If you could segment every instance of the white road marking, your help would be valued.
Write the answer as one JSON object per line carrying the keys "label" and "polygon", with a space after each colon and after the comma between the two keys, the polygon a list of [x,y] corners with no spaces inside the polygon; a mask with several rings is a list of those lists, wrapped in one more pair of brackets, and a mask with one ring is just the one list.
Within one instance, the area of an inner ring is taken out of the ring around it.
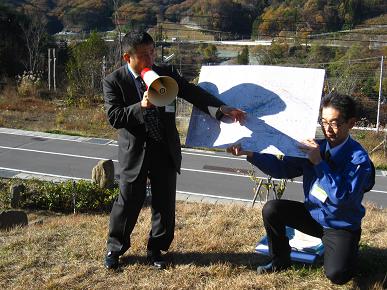
{"label": "white road marking", "polygon": [[[70,139],[55,137],[55,134],[51,134],[47,133],[49,135],[43,134],[38,134],[42,132],[26,131],[14,129],[0,128],[0,134],[6,134],[24,136],[38,137],[57,140],[61,140],[80,143],[83,142],[88,142],[86,141],[93,138],[85,137],[79,137],[78,136],[79,140],[75,139]],[[222,156],[216,155],[216,152],[210,151],[205,151],[194,149],[182,148],[182,154],[199,156],[234,160],[243,161],[247,160],[243,157],[236,157]],[[73,155],[69,154],[48,152],[40,151],[49,154],[54,154],[61,155],[73,157],[77,157],[77,155]],[[93,157],[79,156],[79,158],[86,158],[98,160],[107,160],[103,158]],[[113,146],[119,146],[111,142],[116,142],[112,139],[110,143],[104,144],[92,144],[104,146],[106,145]],[[380,171],[380,174],[376,174],[377,177],[387,176],[387,171]],[[19,149],[17,148],[6,147],[9,149]],[[4,146],[0,146],[0,148],[5,148]],[[117,160],[113,160],[114,162],[118,162]],[[23,150],[28,151],[27,148]]]}
{"label": "white road marking", "polygon": [[[69,157],[80,158],[96,160],[107,160],[109,159],[99,157],[87,156],[83,155],[71,154],[55,152],[38,150],[32,149],[21,148],[17,148],[5,146],[0,146],[0,148],[6,149],[9,150],[13,150],[31,152],[45,154],[54,155],[65,156]],[[181,168],[182,171],[189,171],[203,173],[215,174],[222,175],[230,176],[243,177],[249,177],[248,175],[240,174],[229,173],[214,171],[195,169],[185,168]],[[197,154],[199,155],[211,157],[216,157],[214,156],[202,154]],[[300,181],[292,181],[295,183],[303,183]],[[112,161],[117,163],[119,161],[117,160],[112,160]],[[384,174],[382,170],[382,175],[375,175],[378,176],[383,176]],[[222,155],[217,157],[222,158]],[[189,153],[189,154],[196,155],[196,154]],[[259,178],[266,178],[263,176]],[[276,180],[278,179],[273,179]]]}
{"label": "white road marking", "polygon": [[[0,127],[0,134],[6,134],[15,135],[36,137],[40,137],[49,139],[62,140],[73,142],[87,142],[88,138],[82,137],[78,138],[82,140],[61,138],[57,137],[48,136],[44,134],[37,134],[40,132],[33,132],[18,130],[14,130],[14,132],[2,132]],[[16,150],[30,152],[63,156],[96,160],[108,160],[105,158],[88,156],[45,151],[31,149],[21,148],[17,148],[4,146],[0,146],[0,148],[11,150]],[[244,161],[245,158],[222,156],[216,155],[216,152],[208,151],[204,153],[199,153],[194,149],[188,149],[182,148],[182,154],[208,157],[233,160]],[[248,178],[248,175],[220,172],[214,171],[195,169],[185,168],[181,168],[182,171],[199,172],[197,173],[215,174],[222,175]],[[55,175],[44,173],[15,169],[0,167],[0,169],[7,170],[17,171],[30,174],[36,174],[55,177],[63,178],[67,178],[79,180],[83,178],[71,177],[67,176]],[[379,177],[383,176],[387,176],[387,171],[379,171],[382,173],[375,175]],[[387,193],[387,191],[371,190],[371,192]],[[106,144],[93,144],[96,145],[107,145],[118,146],[115,144],[110,143]],[[293,183],[297,183],[302,184],[302,181],[292,181]],[[114,162],[118,162],[118,160],[111,160]],[[54,136],[56,134],[49,134]]]}
{"label": "white road marking", "polygon": [[[26,131],[14,129],[0,128],[0,134],[4,134],[20,136],[34,137],[41,138],[56,140],[70,141],[73,142],[84,142],[92,138],[87,137],[77,136],[59,137],[55,135],[57,134],[46,133],[31,131]],[[78,138],[76,139],[73,138]]]}
{"label": "white road marking", "polygon": [[[42,172],[30,171],[20,169],[12,168],[0,167],[0,170],[6,170],[24,173],[36,175],[49,176],[53,177],[70,179],[79,180],[88,180],[90,181],[91,179],[67,176],[51,174],[46,173]],[[215,174],[224,175],[230,175],[240,177],[250,177],[246,175],[235,174],[232,174],[219,172],[215,172],[203,170],[189,169],[185,168],[181,168],[181,170],[196,172],[205,173]],[[375,190],[374,189],[369,192],[375,192],[380,193],[387,194],[387,191]],[[295,180],[290,182],[295,183],[302,184],[302,182],[300,181],[295,181]],[[180,192],[184,193],[183,191]]]}
{"label": "white road marking", "polygon": [[91,181],[91,179],[82,178],[69,176],[60,175],[50,174],[42,172],[31,171],[23,170],[12,168],[0,167],[0,170],[7,170],[17,172],[30,174],[35,175],[47,176],[51,177],[60,178],[70,179],[79,180],[86,180]]}
{"label": "white road marking", "polygon": [[236,198],[224,196],[213,195],[209,194],[197,193],[192,192],[182,191],[177,190],[176,192],[178,193],[192,195],[196,196],[209,197],[218,199],[222,199],[238,201],[248,202],[252,202],[252,200],[246,199]]}
{"label": "white road marking", "polygon": [[[53,155],[57,155],[71,157],[88,159],[99,160],[108,160],[105,158],[95,157],[80,155],[63,153],[47,151],[38,150],[22,148],[17,148],[4,146],[0,146],[0,148],[1,148],[9,150],[13,150],[22,151],[38,153],[45,154]],[[114,162],[118,162],[117,160],[113,160]]]}

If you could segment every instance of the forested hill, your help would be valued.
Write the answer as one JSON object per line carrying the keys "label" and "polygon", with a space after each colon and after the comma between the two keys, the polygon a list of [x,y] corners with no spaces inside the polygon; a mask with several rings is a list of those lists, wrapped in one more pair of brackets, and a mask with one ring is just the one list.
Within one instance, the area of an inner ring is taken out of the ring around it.
{"label": "forested hill", "polygon": [[50,34],[63,30],[80,32],[92,30],[103,31],[113,29],[117,23],[128,29],[135,27],[149,27],[164,21],[169,21],[184,24],[196,25],[209,30],[229,32],[242,36],[248,36],[252,34],[267,34],[274,35],[287,30],[293,30],[312,32],[323,32],[351,28],[369,19],[383,15],[387,9],[386,0],[343,0],[339,1],[323,0],[289,0],[285,1],[245,0],[110,0],[16,0],[12,1],[4,0],[3,3],[11,9],[25,13],[29,11],[35,14],[39,13],[48,20],[48,27]]}

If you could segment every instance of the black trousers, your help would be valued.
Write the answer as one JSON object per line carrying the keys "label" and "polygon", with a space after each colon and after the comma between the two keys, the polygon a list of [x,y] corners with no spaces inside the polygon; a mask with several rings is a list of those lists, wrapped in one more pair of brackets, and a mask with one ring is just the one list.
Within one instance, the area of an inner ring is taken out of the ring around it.
{"label": "black trousers", "polygon": [[106,250],[116,252],[121,256],[130,246],[130,236],[133,230],[146,197],[146,188],[147,176],[150,179],[152,196],[151,205],[151,228],[147,246],[147,250],[168,250],[174,238],[175,218],[176,184],[176,169],[165,144],[148,142],[147,144],[145,156],[140,173],[134,182],[120,182],[120,193],[114,202],[110,216],[109,231]]}
{"label": "black trousers", "polygon": [[272,258],[273,263],[285,264],[289,263],[291,250],[286,233],[285,226],[291,227],[309,235],[321,238],[325,248],[324,255],[324,270],[327,277],[335,284],[344,284],[352,278],[355,270],[358,252],[358,247],[361,234],[361,229],[354,231],[339,229],[324,228],[317,222],[312,217],[309,212],[301,202],[286,200],[271,200],[266,203],[262,211],[264,224],[267,234],[270,254]]}

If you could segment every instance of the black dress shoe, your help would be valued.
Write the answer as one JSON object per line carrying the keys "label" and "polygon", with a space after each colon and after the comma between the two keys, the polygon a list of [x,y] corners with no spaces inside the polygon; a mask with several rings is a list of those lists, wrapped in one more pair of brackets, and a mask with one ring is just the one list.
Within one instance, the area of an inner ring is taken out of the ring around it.
{"label": "black dress shoe", "polygon": [[274,264],[273,262],[268,263],[268,264],[260,266],[257,267],[257,273],[260,274],[265,274],[282,271],[286,270],[286,269],[290,268],[290,262],[288,263],[278,263]]}
{"label": "black dress shoe", "polygon": [[117,269],[119,265],[119,255],[117,253],[113,252],[109,251],[105,257],[104,265],[106,269]]}
{"label": "black dress shoe", "polygon": [[166,263],[164,258],[159,250],[154,250],[156,251],[147,251],[147,259],[150,264],[155,268],[159,270],[162,270],[166,268]]}

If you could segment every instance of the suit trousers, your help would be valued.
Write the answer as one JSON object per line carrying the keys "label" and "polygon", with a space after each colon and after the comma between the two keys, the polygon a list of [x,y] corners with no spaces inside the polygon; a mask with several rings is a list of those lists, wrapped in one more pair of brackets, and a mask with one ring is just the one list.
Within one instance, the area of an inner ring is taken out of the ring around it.
{"label": "suit trousers", "polygon": [[272,200],[267,202],[263,208],[262,212],[264,224],[267,234],[270,254],[273,263],[286,264],[290,262],[290,254],[291,250],[287,236],[285,227],[288,226],[309,235],[321,238],[324,246],[324,270],[327,277],[335,284],[344,284],[351,279],[355,271],[358,252],[358,247],[361,234],[361,229],[355,230],[324,228],[316,221],[312,217],[303,203],[295,201],[285,200]]}
{"label": "suit trousers", "polygon": [[148,240],[147,251],[160,250],[167,251],[174,237],[175,219],[176,183],[177,173],[166,144],[147,140],[144,160],[138,177],[132,182],[120,181],[120,193],[114,202],[110,216],[109,232],[107,243],[107,251],[117,252],[121,256],[130,246],[130,236],[133,230],[146,197],[146,189],[147,177],[150,180],[152,197],[151,200],[151,228]]}

